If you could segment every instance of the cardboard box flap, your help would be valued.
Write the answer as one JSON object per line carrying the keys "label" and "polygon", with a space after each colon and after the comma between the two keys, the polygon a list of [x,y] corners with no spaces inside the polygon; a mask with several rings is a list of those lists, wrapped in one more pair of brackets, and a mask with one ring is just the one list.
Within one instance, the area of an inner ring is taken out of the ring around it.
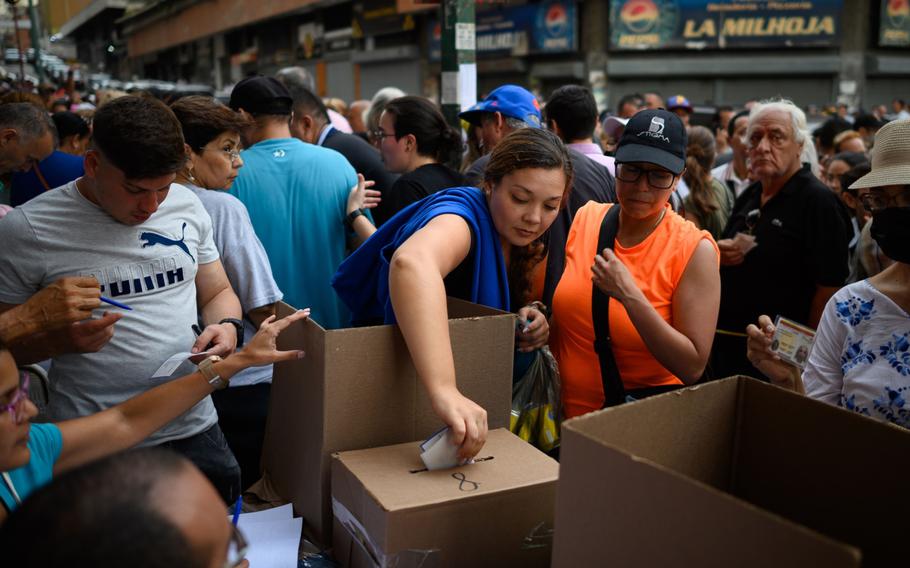
{"label": "cardboard box flap", "polygon": [[390,446],[380,449],[353,451],[336,454],[335,458],[359,479],[368,480],[369,494],[385,512],[418,508],[461,499],[476,498],[558,479],[558,463],[529,444],[514,444],[509,438],[514,436],[505,429],[489,431],[487,442],[479,454],[477,463],[445,470],[426,471],[419,457],[419,442]]}
{"label": "cardboard box flap", "polygon": [[[447,304],[448,316],[449,320],[498,316],[515,319],[515,315],[508,312],[489,307],[452,297],[447,297]],[[276,312],[279,319],[291,314],[297,309],[284,302],[279,302],[277,308]],[[326,330],[332,332],[350,332],[362,329],[368,329],[371,327],[383,327],[378,326],[350,327],[332,330]],[[309,320],[319,325],[320,329],[325,329],[314,320]]]}
{"label": "cardboard box flap", "polygon": [[591,436],[579,434],[575,427],[564,431],[560,480],[557,492],[557,516],[553,566],[559,568],[602,565],[633,566],[641,568],[674,566],[708,568],[727,568],[734,565],[738,568],[795,568],[809,566],[848,568],[859,566],[859,552],[812,531],[759,509],[702,483],[692,481],[668,469],[599,442]]}
{"label": "cardboard box flap", "polygon": [[458,319],[482,317],[497,316],[505,316],[513,319],[517,316],[508,312],[503,311],[451,297],[447,297],[447,306],[449,319]]}
{"label": "cardboard box flap", "polygon": [[[564,422],[563,428],[583,435],[599,444],[612,447],[658,465],[668,470],[723,490],[729,488],[734,444],[738,382],[719,381],[709,383],[584,415]],[[699,397],[687,396],[688,391],[698,391]],[[610,420],[602,420],[601,415],[610,415]]]}
{"label": "cardboard box flap", "polygon": [[[269,475],[276,488],[285,499],[295,502],[295,514],[312,517],[312,513],[299,506],[301,496],[289,490],[299,478],[321,477],[324,465],[320,459],[312,459],[311,449],[324,445],[322,428],[296,428],[291,431],[282,425],[299,423],[300,406],[291,402],[301,400],[325,400],[325,386],[320,376],[325,366],[325,333],[317,323],[309,319],[296,322],[284,330],[277,340],[278,350],[303,349],[306,354],[304,359],[281,362],[274,366],[272,392],[267,419],[267,431],[272,430],[273,434],[265,436],[263,443],[263,468],[268,468]],[[307,410],[307,419],[310,424],[321,424],[324,420],[325,404],[310,404]],[[282,302],[277,311],[280,318],[296,310]]]}
{"label": "cardboard box flap", "polygon": [[[786,506],[768,506],[769,495],[763,490],[772,478],[780,480],[776,468],[782,455],[778,450],[786,445],[782,439],[776,440],[760,426],[770,416],[783,416],[779,423],[786,430],[808,419],[795,410],[782,413],[774,405],[784,399],[795,401],[801,409],[808,403],[824,412],[839,412],[834,408],[747,377],[738,377],[696,386],[589,414],[563,423],[563,430],[579,434],[611,457],[607,466],[612,474],[619,463],[639,463],[642,469],[633,475],[663,478],[659,485],[674,488],[674,494],[692,491],[693,504],[702,509],[710,501],[717,510],[717,518],[705,511],[700,518],[724,525],[734,515],[742,522],[762,524],[770,532],[765,542],[784,544],[798,538],[806,550],[821,547],[840,559],[834,566],[858,566],[860,554],[850,540],[835,539],[830,531],[817,529],[820,525],[806,521],[806,515],[793,517]],[[755,446],[763,444],[767,452],[761,458],[767,465],[759,476],[754,475]],[[786,477],[790,484],[789,495],[799,491],[798,475]],[[787,502],[787,492],[779,492],[776,500]],[[822,502],[812,504],[825,510]],[[814,453],[809,451],[803,454],[804,459]]]}
{"label": "cardboard box flap", "polygon": [[742,399],[737,456],[731,490],[738,497],[862,550],[864,566],[888,566],[904,562],[907,522],[896,520],[895,513],[907,511],[906,480],[910,467],[910,437],[906,431],[837,407],[749,379],[741,383]]}
{"label": "cardboard box flap", "polygon": [[[304,517],[312,538],[327,544],[331,539],[332,511],[330,485],[331,454],[335,452],[390,445],[425,437],[442,427],[416,374],[406,345],[398,327],[393,325],[325,330],[312,320],[296,323],[284,331],[278,343],[280,349],[305,349],[305,359],[275,364],[262,462],[280,495],[294,503],[295,511]],[[449,298],[449,328],[459,390],[487,410],[490,429],[509,426],[515,322],[514,315]],[[294,312],[294,308],[280,303],[278,313],[281,317]]]}

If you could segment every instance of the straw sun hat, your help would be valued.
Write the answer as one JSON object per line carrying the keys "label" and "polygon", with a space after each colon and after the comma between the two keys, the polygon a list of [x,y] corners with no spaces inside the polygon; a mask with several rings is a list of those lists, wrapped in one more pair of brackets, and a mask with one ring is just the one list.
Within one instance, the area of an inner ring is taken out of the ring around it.
{"label": "straw sun hat", "polygon": [[856,189],[897,185],[910,185],[910,119],[889,122],[876,133],[874,141],[871,172],[850,185],[850,189]]}

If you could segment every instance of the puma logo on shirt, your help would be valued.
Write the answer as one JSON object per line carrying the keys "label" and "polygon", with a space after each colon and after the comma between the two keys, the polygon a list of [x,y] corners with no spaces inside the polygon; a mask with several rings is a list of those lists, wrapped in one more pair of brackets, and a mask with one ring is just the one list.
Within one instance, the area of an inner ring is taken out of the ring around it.
{"label": "puma logo on shirt", "polygon": [[140,240],[144,241],[141,248],[145,248],[157,245],[161,245],[167,247],[174,246],[179,248],[185,252],[194,263],[196,261],[185,243],[185,230],[188,223],[184,222],[182,228],[182,235],[180,240],[175,240],[157,233],[151,232],[144,232],[140,233]]}

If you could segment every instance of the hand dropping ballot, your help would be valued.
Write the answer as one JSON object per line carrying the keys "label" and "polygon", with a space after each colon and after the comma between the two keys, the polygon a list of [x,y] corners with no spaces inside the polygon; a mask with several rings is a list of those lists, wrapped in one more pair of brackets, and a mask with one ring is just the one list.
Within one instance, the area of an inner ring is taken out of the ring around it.
{"label": "hand dropping ballot", "polygon": [[778,316],[775,322],[775,330],[770,348],[784,361],[801,369],[805,368],[810,353],[814,342],[815,331],[807,327],[782,317]]}
{"label": "hand dropping ballot", "polygon": [[[432,435],[420,445],[420,455],[421,459],[428,470],[434,470],[450,468],[465,464],[458,456],[459,446],[454,444],[450,436],[450,428],[446,427]],[[466,463],[473,463],[472,459]]]}

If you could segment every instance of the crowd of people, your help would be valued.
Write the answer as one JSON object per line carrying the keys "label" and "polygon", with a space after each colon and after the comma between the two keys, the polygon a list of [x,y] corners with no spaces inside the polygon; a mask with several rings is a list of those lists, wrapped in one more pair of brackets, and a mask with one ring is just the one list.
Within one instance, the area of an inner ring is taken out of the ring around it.
{"label": "crowd of people", "polygon": [[[242,536],[228,526],[223,507],[258,480],[273,363],[305,355],[276,350],[276,336],[291,323],[309,317],[328,330],[354,325],[398,324],[433,408],[466,461],[480,452],[487,434],[487,410],[460,393],[447,325],[446,295],[517,314],[515,367],[531,352],[549,347],[559,366],[564,419],[721,377],[748,374],[879,420],[910,428],[910,179],[910,114],[902,101],[865,113],[839,108],[811,131],[804,111],[784,98],[719,108],[710,124],[698,124],[688,98],[650,93],[622,96],[614,113],[601,114],[589,89],[566,84],[541,101],[520,85],[501,85],[460,115],[466,136],[450,126],[434,102],[387,87],[369,101],[323,99],[304,68],[286,68],[272,77],[252,76],[237,83],[226,104],[202,95],[163,102],[150,95],[118,93],[79,110],[33,93],[9,92],[0,103],[0,173],[7,203],[0,212],[0,519],[0,541],[12,548],[30,533],[61,541],[20,565],[135,565],[154,550],[185,551],[181,566],[242,565]],[[772,349],[777,315],[818,330],[804,369],[783,362]],[[127,560],[108,530],[126,515],[141,515],[143,526],[125,537],[146,544]],[[180,487],[185,515],[172,515],[152,498],[163,478]],[[281,300],[304,310],[276,322],[276,306]],[[30,399],[38,384],[48,391],[40,412]],[[72,530],[105,546],[76,547]],[[187,356],[162,373],[159,367],[176,353]],[[116,455],[135,445],[160,447]],[[203,530],[193,519],[213,519]]]}

